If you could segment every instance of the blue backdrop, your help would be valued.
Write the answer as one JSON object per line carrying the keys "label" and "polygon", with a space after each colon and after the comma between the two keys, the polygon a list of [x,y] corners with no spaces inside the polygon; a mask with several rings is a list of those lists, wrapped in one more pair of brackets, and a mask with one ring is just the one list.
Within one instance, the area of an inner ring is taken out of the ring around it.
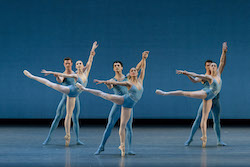
{"label": "blue backdrop", "polygon": [[[1,57],[0,66],[1,91],[0,108],[0,118],[53,118],[58,104],[61,98],[61,94],[41,84],[27,78],[21,73],[25,68],[37,75],[42,76],[41,69],[64,71],[63,58],[69,56],[75,62],[80,59],[86,63],[92,43],[97,40],[99,44],[90,74],[88,87],[100,89],[107,92],[112,92],[103,85],[95,86],[92,79],[108,79],[114,76],[112,64],[114,60],[121,60],[124,64],[124,73],[128,72],[131,67],[136,65],[141,60],[141,53],[145,50],[150,50],[144,84],[144,93],[142,98],[136,106],[134,114],[135,118],[168,118],[187,119],[194,118],[201,100],[179,97],[163,97],[155,94],[155,89],[172,90],[178,89],[189,90],[197,90],[202,88],[202,84],[192,84],[187,77],[175,74],[175,69],[185,69],[201,73],[205,72],[204,65],[205,59],[212,59],[218,63],[221,55],[222,42],[228,41],[227,63],[222,76],[223,82],[223,87],[221,92],[222,118],[235,119],[241,119],[250,118],[249,96],[250,44],[250,1],[246,0],[194,0],[190,1],[184,0],[105,0],[66,1],[60,0],[2,0],[0,7],[0,53]],[[112,103],[87,93],[82,93],[80,97],[81,101],[81,118],[107,118]],[[45,78],[55,81],[53,75]]]}

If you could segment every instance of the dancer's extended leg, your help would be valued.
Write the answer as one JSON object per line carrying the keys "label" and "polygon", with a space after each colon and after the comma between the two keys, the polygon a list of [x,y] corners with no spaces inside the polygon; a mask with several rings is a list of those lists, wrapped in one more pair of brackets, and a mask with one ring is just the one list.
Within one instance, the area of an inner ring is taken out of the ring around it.
{"label": "dancer's extended leg", "polygon": [[69,146],[70,140],[70,135],[71,119],[72,115],[75,105],[75,97],[69,97],[67,96],[66,110],[67,112],[66,111],[65,123],[64,121],[66,135],[65,138],[66,142],[65,140],[65,146]]}
{"label": "dancer's extended leg", "polygon": [[68,94],[70,90],[67,86],[60,85],[52,82],[44,78],[32,75],[31,73],[26,70],[24,70],[23,73],[28,77],[31,79],[33,79],[53,89],[65,94]]}
{"label": "dancer's extended leg", "polygon": [[167,96],[167,95],[178,96],[183,96],[195,98],[201,99],[205,99],[207,96],[206,92],[202,90],[196,91],[184,91],[180,90],[174,91],[165,92],[160,90],[156,90],[156,92],[157,94]]}
{"label": "dancer's extended leg", "polygon": [[102,98],[110,101],[119,105],[122,105],[124,101],[124,97],[122,96],[111,94],[106,93],[99,90],[92,89],[83,87],[81,84],[77,83],[76,82],[76,86],[83,91],[85,91],[97,96],[101,97]]}
{"label": "dancer's extended leg", "polygon": [[225,143],[221,141],[221,131],[220,118],[220,114],[221,108],[219,99],[215,99],[213,100],[212,109],[212,114],[214,122],[214,127],[213,127],[217,137],[217,145],[220,146],[226,146],[226,144]]}
{"label": "dancer's extended leg", "polygon": [[202,147],[206,147],[207,137],[207,132],[206,134],[207,128],[207,122],[208,116],[212,106],[212,99],[210,100],[203,100],[203,106],[202,117],[200,127],[201,127],[202,135],[201,139],[202,141]]}
{"label": "dancer's extended leg", "polygon": [[201,103],[198,110],[196,118],[192,126],[190,134],[188,139],[185,143],[184,145],[187,146],[189,146],[193,139],[194,134],[195,134],[199,127],[201,122],[202,114],[203,103]]}
{"label": "dancer's extended leg", "polygon": [[103,151],[104,151],[104,149],[106,142],[110,135],[113,128],[120,116],[120,114],[121,106],[114,103],[111,109],[108,119],[108,123],[104,132],[101,143],[98,149],[98,150],[93,154],[98,155]]}
{"label": "dancer's extended leg", "polygon": [[64,113],[65,113],[66,101],[66,97],[67,97],[64,93],[62,97],[62,98],[58,106],[56,111],[56,115],[54,119],[50,128],[49,133],[46,139],[43,143],[45,145],[49,143],[51,139],[51,135],[56,128],[57,128],[59,123],[62,118]]}
{"label": "dancer's extended leg", "polygon": [[132,149],[132,142],[133,132],[132,128],[133,116],[133,109],[131,109],[131,113],[130,118],[128,121],[126,128],[126,138],[128,145],[128,154],[131,155],[135,155],[135,153]]}
{"label": "dancer's extended leg", "polygon": [[76,135],[76,142],[78,145],[82,145],[84,144],[81,140],[80,142],[79,135],[79,123],[80,107],[80,103],[79,96],[76,97],[76,101],[75,108],[76,106],[75,112],[73,112],[72,116],[73,128]]}
{"label": "dancer's extended leg", "polygon": [[119,132],[120,138],[120,144],[119,148],[121,151],[121,156],[125,156],[125,129],[131,114],[131,108],[124,108],[123,106],[121,111],[120,126]]}

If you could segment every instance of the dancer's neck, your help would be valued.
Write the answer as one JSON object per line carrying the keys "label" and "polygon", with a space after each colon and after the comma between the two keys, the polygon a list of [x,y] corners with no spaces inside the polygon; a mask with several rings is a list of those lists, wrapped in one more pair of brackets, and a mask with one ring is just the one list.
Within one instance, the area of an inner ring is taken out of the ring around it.
{"label": "dancer's neck", "polygon": [[65,69],[65,72],[64,73],[68,74],[72,74],[72,69]]}
{"label": "dancer's neck", "polygon": [[115,78],[119,81],[123,79],[124,79],[124,73],[123,75],[122,71],[115,71],[115,77],[113,78]]}
{"label": "dancer's neck", "polygon": [[131,82],[135,84],[136,84],[138,80],[136,76],[132,76],[130,79]]}

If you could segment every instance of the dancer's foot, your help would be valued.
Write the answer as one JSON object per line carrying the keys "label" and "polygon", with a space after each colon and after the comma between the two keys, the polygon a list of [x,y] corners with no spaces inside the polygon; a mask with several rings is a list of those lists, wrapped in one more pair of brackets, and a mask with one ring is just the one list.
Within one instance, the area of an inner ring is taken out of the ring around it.
{"label": "dancer's foot", "polygon": [[202,147],[205,148],[206,146],[207,141],[207,137],[206,136],[202,136],[201,138],[202,142]]}
{"label": "dancer's foot", "polygon": [[46,145],[50,142],[51,138],[49,137],[47,137],[45,141],[44,140],[43,145]]}
{"label": "dancer's foot", "polygon": [[85,87],[79,83],[74,84],[80,89],[80,90],[85,91]]}
{"label": "dancer's foot", "polygon": [[136,155],[136,153],[134,151],[130,150],[130,152],[129,150],[127,154],[130,155]]}
{"label": "dancer's foot", "polygon": [[125,145],[121,145],[117,148],[119,148],[121,152],[121,156],[124,157],[125,155]]}
{"label": "dancer's foot", "polygon": [[23,71],[24,75],[25,75],[29,78],[32,78],[33,76],[29,71],[25,70]]}
{"label": "dancer's foot", "polygon": [[93,154],[95,155],[99,155],[100,153],[104,151],[104,147],[103,146],[99,146],[98,150]]}
{"label": "dancer's foot", "polygon": [[158,89],[154,92],[159,95],[166,96],[167,94],[167,93],[161,90]]}
{"label": "dancer's foot", "polygon": [[189,146],[193,140],[194,139],[188,139],[184,144],[184,146]]}
{"label": "dancer's foot", "polygon": [[79,145],[84,145],[84,143],[78,139],[77,141],[76,139],[76,144]]}
{"label": "dancer's foot", "polygon": [[67,136],[66,134],[64,138],[65,140],[65,146],[68,147],[70,143],[70,135],[68,133]]}
{"label": "dancer's foot", "polygon": [[218,143],[217,141],[217,146],[227,146],[227,144],[221,141],[219,141]]}

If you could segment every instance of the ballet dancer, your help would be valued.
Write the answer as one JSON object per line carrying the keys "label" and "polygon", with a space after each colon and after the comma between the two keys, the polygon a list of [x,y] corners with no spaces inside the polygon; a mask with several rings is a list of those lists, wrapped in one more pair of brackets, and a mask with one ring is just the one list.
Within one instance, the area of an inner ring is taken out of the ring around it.
{"label": "ballet dancer", "polygon": [[141,97],[143,92],[143,82],[145,74],[146,64],[146,60],[148,56],[149,52],[145,50],[142,54],[142,59],[140,67],[141,72],[139,78],[138,75],[138,70],[134,67],[130,69],[128,79],[128,81],[119,82],[112,80],[105,81],[99,80],[93,80],[98,84],[102,84],[102,83],[110,85],[115,85],[126,86],[128,90],[128,94],[122,95],[110,94],[102,92],[103,91],[93,89],[85,88],[80,84],[76,84],[77,87],[83,91],[85,91],[117,104],[118,105],[122,105],[121,113],[119,134],[120,136],[120,146],[118,147],[121,151],[121,156],[125,156],[125,128],[129,119],[130,119],[131,111],[132,109]]}
{"label": "ballet dancer", "polygon": [[[66,103],[67,95],[63,93],[61,101],[59,103],[56,111],[56,115],[54,119],[50,128],[49,133],[46,139],[43,143],[43,145],[47,145],[51,140],[51,136],[54,130],[58,127],[59,123],[62,118],[66,108]],[[75,114],[74,111],[72,115],[73,128],[76,135],[76,142],[78,145],[82,145],[84,143],[80,141],[79,136],[79,121],[80,107],[80,103],[79,96],[77,96],[76,99],[76,110]],[[62,73],[69,74],[75,74],[73,70],[72,69],[72,64],[73,66],[72,59],[68,57],[64,59],[64,63],[65,71]],[[74,78],[64,78],[57,75],[55,75],[57,82],[62,84],[66,86],[73,85],[75,81]],[[87,82],[85,82],[84,86],[86,87]]]}
{"label": "ballet dancer", "polygon": [[[222,59],[226,59],[226,55],[222,54],[220,65],[221,68],[217,68],[217,64],[215,63],[211,63],[210,66],[211,75],[196,74],[196,73],[179,70],[177,70],[177,74],[182,74],[187,75],[191,77],[196,77],[205,82],[207,81],[209,85],[209,86],[206,87],[199,91],[175,91],[165,92],[160,90],[156,90],[156,93],[160,95],[166,96],[167,95],[179,96],[183,96],[201,99],[203,99],[203,106],[201,122],[200,127],[201,127],[202,135],[201,139],[202,141],[202,147],[206,147],[207,139],[207,132],[206,134],[207,126],[207,122],[208,116],[212,106],[212,99],[220,92],[222,83],[221,76],[221,74],[224,68],[226,60]],[[223,43],[223,47],[227,48],[226,43]]]}
{"label": "ballet dancer", "polygon": [[[113,105],[109,114],[108,121],[108,123],[104,132],[100,146],[99,146],[97,151],[93,154],[98,155],[104,150],[104,148],[106,143],[110,135],[113,128],[120,116],[121,107],[123,106],[119,105],[115,104],[117,103],[113,103]],[[108,81],[112,81],[123,82],[128,81],[127,77],[122,73],[123,67],[123,63],[120,61],[115,61],[113,64],[113,71],[115,72],[115,76],[111,79]],[[135,153],[136,152],[132,151],[132,139],[133,133],[132,129],[133,115],[133,108],[131,111],[131,115],[126,127],[126,139],[128,143],[128,152],[127,154],[131,155],[135,155]],[[128,91],[127,87],[118,85],[106,84],[106,85],[109,89],[113,89],[114,93],[117,95],[124,95],[128,93]],[[142,63],[142,59],[135,68],[139,71],[140,67]]]}
{"label": "ballet dancer", "polygon": [[[65,128],[65,132],[66,134],[64,138],[65,138],[65,146],[69,146],[70,142],[70,131],[71,119],[72,115],[75,105],[76,97],[82,92],[75,84],[67,86],[54,83],[44,78],[32,75],[31,73],[26,70],[23,70],[24,74],[31,79],[33,79],[49,87],[67,95],[66,108],[66,115],[64,123]],[[85,87],[86,84],[88,75],[92,65],[94,54],[95,56],[95,49],[98,47],[97,42],[94,42],[90,53],[89,59],[85,67],[82,62],[81,60],[77,61],[76,64],[77,71],[76,74],[68,74],[43,70],[41,71],[46,75],[47,75],[51,74],[65,78],[74,78],[74,82],[78,83]]]}
{"label": "ballet dancer", "polygon": [[[213,127],[216,134],[217,140],[217,146],[226,146],[227,144],[222,141],[221,140],[221,131],[220,118],[221,108],[220,101],[219,99],[220,95],[218,92],[218,95],[213,98],[212,102],[212,106],[211,110],[213,118],[214,123]],[[184,144],[185,146],[189,146],[193,140],[193,137],[198,129],[201,121],[202,113],[203,103],[201,103],[198,110],[196,118],[192,126],[190,134],[188,139]],[[222,73],[226,63],[226,56],[227,48],[227,44],[225,41],[223,44],[221,57],[220,60],[219,70]],[[204,82],[198,78],[196,76],[196,78],[187,75],[187,76],[193,83],[197,83],[201,82],[204,86],[204,88],[209,86],[208,82]],[[206,71],[205,75],[211,75],[211,72],[209,68],[211,63],[214,62],[211,60],[207,60],[205,63],[205,67]]]}

